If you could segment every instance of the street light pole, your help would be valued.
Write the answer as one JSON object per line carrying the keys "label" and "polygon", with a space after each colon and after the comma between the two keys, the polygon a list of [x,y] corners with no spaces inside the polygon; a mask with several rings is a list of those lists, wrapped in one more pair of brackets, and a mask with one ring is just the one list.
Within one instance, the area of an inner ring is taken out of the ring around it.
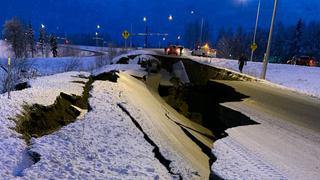
{"label": "street light pole", "polygon": [[96,48],[98,48],[98,32],[95,33],[96,37]]}
{"label": "street light pole", "polygon": [[[253,43],[252,43],[253,45],[256,44],[256,36],[257,30],[259,19],[260,12],[261,0],[259,0],[258,5],[256,19],[255,28],[254,32]],[[250,61],[253,61],[253,57],[255,49],[252,48],[251,50],[251,54]]]}
{"label": "street light pole", "polygon": [[202,17],[201,22],[200,35],[200,41],[199,39],[200,45],[201,46],[202,46],[203,32],[204,20]]}
{"label": "street light pole", "polygon": [[145,27],[145,34],[146,32],[145,37],[145,48],[149,47],[148,46],[148,31],[147,18],[145,17],[144,16],[143,21],[144,21],[146,26]]}
{"label": "street light pole", "polygon": [[276,15],[277,9],[278,0],[274,0],[274,6],[272,18],[271,23],[269,35],[267,48],[264,59],[263,63],[263,67],[262,71],[261,78],[264,79],[266,78],[266,74],[268,62],[269,57],[270,53],[271,44],[272,38],[273,29]]}
{"label": "street light pole", "polygon": [[[170,33],[170,29],[172,25],[173,26],[172,22],[173,20],[173,16],[171,14],[168,16],[168,20],[169,24],[167,31],[169,31],[166,33]],[[172,32],[171,34],[173,34]],[[169,37],[168,38],[169,40]]]}

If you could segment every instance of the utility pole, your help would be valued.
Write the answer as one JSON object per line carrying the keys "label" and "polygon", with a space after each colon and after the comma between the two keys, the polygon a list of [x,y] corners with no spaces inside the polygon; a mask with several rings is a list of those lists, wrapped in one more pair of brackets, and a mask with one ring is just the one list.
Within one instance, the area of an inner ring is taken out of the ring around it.
{"label": "utility pole", "polygon": [[277,10],[277,6],[278,0],[274,0],[274,6],[272,18],[271,23],[269,35],[267,48],[264,59],[263,63],[263,67],[262,71],[261,78],[264,79],[266,78],[266,74],[268,62],[269,57],[270,53],[271,44],[272,38],[273,29],[276,15]]}
{"label": "utility pole", "polygon": [[[261,0],[259,0],[258,5],[256,19],[254,34],[252,46],[256,45],[256,36],[257,30],[259,19],[260,12]],[[255,49],[254,48],[253,46],[251,49],[251,54],[250,61],[253,61],[253,57]]]}

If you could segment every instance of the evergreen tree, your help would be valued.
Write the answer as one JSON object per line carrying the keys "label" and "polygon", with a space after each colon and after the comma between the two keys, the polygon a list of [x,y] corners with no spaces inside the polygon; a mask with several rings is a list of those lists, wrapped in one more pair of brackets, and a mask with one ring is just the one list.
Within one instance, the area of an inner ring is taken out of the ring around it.
{"label": "evergreen tree", "polygon": [[320,57],[320,23],[318,22],[310,22],[305,28],[305,32],[303,38],[303,44],[304,50],[306,55],[315,56],[318,60]]}
{"label": "evergreen tree", "polygon": [[34,32],[32,26],[32,25],[30,22],[29,25],[26,35],[26,39],[28,48],[31,53],[31,56],[34,57],[35,51],[35,47]]}
{"label": "evergreen tree", "polygon": [[273,43],[271,49],[272,47],[271,53],[272,51],[272,56],[275,58],[276,62],[283,63],[285,63],[288,59],[290,57],[287,57],[289,52],[287,43],[286,34],[286,29],[282,23],[280,23],[282,22],[278,23],[275,30]]}
{"label": "evergreen tree", "polygon": [[53,57],[57,57],[58,55],[58,53],[57,48],[58,50],[57,42],[56,38],[54,34],[51,34],[49,42],[50,42],[51,52],[52,50]]}
{"label": "evergreen tree", "polygon": [[303,27],[303,23],[302,19],[299,19],[295,27],[295,31],[294,34],[293,39],[290,44],[291,44],[290,48],[290,52],[289,55],[292,56],[301,54],[302,50],[302,38],[303,34],[302,31]]}

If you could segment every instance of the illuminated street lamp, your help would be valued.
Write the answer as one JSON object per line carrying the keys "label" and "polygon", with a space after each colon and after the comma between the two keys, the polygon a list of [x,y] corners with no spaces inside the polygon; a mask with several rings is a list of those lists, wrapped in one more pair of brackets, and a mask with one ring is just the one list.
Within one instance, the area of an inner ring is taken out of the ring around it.
{"label": "illuminated street lamp", "polygon": [[44,29],[45,27],[45,25],[43,24],[41,24],[41,28]]}
{"label": "illuminated street lamp", "polygon": [[[204,23],[204,19],[202,16],[201,21],[200,30],[199,41],[200,47],[202,45],[203,35],[203,29]],[[196,14],[194,13],[196,12],[192,10],[190,13],[192,15]]]}
{"label": "illuminated street lamp", "polygon": [[168,20],[171,21],[173,20],[173,16],[171,15],[169,15]]}
{"label": "illuminated street lamp", "polygon": [[148,46],[148,28],[147,21],[147,17],[143,17],[143,21],[145,22],[145,34],[146,32],[145,37],[145,48],[149,47]]}
{"label": "illuminated street lamp", "polygon": [[267,48],[264,59],[263,63],[263,67],[262,71],[261,78],[264,79],[266,78],[266,74],[268,62],[269,57],[270,53],[271,44],[272,38],[273,29],[276,15],[277,9],[278,0],[274,0],[274,5],[272,18],[271,23],[269,35],[268,41]]}
{"label": "illuminated street lamp", "polygon": [[95,34],[96,38],[95,36],[96,42],[96,47],[100,46],[99,45],[99,39],[102,39],[100,38],[99,38],[99,34],[101,27],[99,24],[96,26],[96,30]]}

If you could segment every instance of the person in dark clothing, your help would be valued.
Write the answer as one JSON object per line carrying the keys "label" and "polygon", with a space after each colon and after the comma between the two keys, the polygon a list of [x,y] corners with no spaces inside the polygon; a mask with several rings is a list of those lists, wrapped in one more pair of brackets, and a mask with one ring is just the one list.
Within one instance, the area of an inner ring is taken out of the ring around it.
{"label": "person in dark clothing", "polygon": [[245,55],[246,54],[241,54],[241,57],[240,55],[238,62],[239,66],[239,70],[242,74],[242,72],[244,65],[248,64],[247,63],[247,59]]}

